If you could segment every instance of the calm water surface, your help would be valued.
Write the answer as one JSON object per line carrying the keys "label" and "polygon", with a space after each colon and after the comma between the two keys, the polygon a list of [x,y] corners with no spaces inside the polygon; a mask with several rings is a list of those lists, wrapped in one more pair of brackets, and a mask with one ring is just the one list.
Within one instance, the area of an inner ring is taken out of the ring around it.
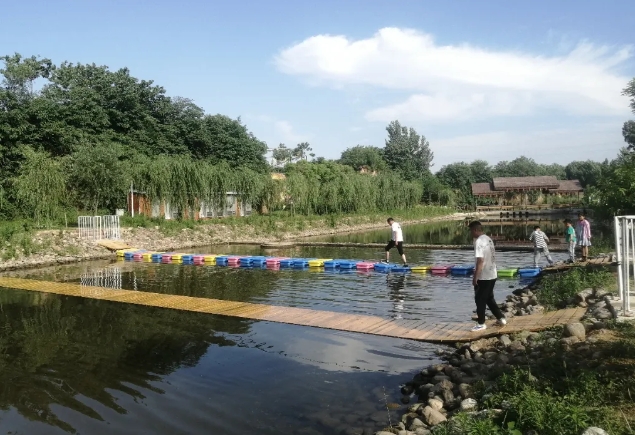
{"label": "calm water surface", "polygon": [[[0,289],[1,400],[0,431],[13,434],[312,434],[340,434],[353,427],[371,433],[387,425],[385,402],[399,402],[398,386],[419,369],[435,360],[433,344],[163,309],[5,289]],[[470,278],[442,277],[415,274],[343,273],[234,269],[198,266],[118,262],[98,262],[14,273],[24,277],[144,291],[374,315],[379,317],[447,321],[470,319],[473,308]],[[277,255],[370,260],[381,258],[382,250],[308,248],[282,252]],[[472,262],[471,252],[407,251],[411,264]],[[500,266],[519,267],[531,262],[530,254],[498,253]],[[259,249],[227,247],[196,250],[200,252],[256,254]],[[519,283],[515,280],[501,280],[497,286],[497,297],[501,300]]]}

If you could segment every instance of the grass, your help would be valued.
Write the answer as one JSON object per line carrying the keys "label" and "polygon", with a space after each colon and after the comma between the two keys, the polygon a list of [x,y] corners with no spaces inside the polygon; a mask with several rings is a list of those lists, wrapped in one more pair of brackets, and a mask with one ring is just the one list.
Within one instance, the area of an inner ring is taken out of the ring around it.
{"label": "grass", "polygon": [[193,221],[195,220],[166,220],[162,218],[149,218],[145,216],[123,217],[121,223],[123,227],[158,228],[165,236],[174,236],[184,229],[194,230],[219,225],[223,225],[235,229],[246,227],[251,227],[257,235],[279,236],[289,233],[301,232],[309,229],[323,227],[334,228],[384,222],[390,216],[402,221],[420,220],[452,214],[456,211],[452,208],[433,206],[419,206],[412,209],[386,212],[376,212],[360,214],[299,215],[284,211],[263,215],[254,214],[246,217],[230,217]]}
{"label": "grass", "polygon": [[537,291],[537,296],[539,303],[548,309],[552,309],[565,307],[570,299],[583,290],[588,288],[612,290],[615,286],[615,276],[607,270],[594,270],[582,268],[574,268],[568,271],[545,276],[540,282],[540,290]]}
{"label": "grass", "polygon": [[516,368],[500,376],[492,384],[483,384],[477,391],[478,400],[488,409],[501,409],[502,413],[493,413],[483,416],[460,414],[448,423],[435,430],[435,435],[521,435],[529,433],[544,435],[579,435],[590,426],[600,427],[613,435],[633,435],[635,424],[635,378],[632,373],[635,368],[635,323],[613,322],[609,324],[611,332],[594,347],[593,351],[600,350],[603,356],[599,359],[585,358],[575,351],[566,351],[557,345],[550,351],[543,351],[543,358],[522,368]]}

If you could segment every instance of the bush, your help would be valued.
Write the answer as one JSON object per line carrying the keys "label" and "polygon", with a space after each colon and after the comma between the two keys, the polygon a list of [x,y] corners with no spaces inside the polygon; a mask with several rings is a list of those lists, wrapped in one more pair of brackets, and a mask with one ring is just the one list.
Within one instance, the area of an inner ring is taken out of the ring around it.
{"label": "bush", "polygon": [[541,282],[541,286],[537,294],[538,301],[547,308],[560,308],[566,305],[568,300],[584,289],[589,288],[597,289],[602,288],[613,288],[615,279],[611,273],[606,270],[591,270],[580,268],[574,268],[569,271],[562,273],[544,276]]}

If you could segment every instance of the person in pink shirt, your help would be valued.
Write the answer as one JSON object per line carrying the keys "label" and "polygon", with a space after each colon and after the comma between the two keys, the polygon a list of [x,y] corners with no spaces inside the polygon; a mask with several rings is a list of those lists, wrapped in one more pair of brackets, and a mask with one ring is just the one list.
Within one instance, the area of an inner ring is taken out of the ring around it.
{"label": "person in pink shirt", "polygon": [[587,261],[589,246],[591,246],[591,233],[590,224],[583,213],[578,214],[578,221],[576,225],[576,234],[578,245],[581,249],[582,253],[582,260],[583,262]]}

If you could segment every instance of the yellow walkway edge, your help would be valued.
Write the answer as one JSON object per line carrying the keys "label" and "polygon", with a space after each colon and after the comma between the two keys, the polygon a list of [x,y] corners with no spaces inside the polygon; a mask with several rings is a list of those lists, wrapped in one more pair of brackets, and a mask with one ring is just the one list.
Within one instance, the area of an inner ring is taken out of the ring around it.
{"label": "yellow walkway edge", "polygon": [[116,290],[100,287],[68,283],[62,283],[7,277],[0,277],[0,287],[109,301],[235,317],[247,319],[265,321],[359,333],[437,343],[446,342],[464,342],[486,337],[523,331],[536,331],[578,320],[585,314],[586,309],[574,308],[541,314],[511,318],[505,327],[492,327],[480,332],[470,332],[473,322],[433,323],[422,320],[392,320],[376,316],[360,315],[287,307],[175,295],[128,290]]}

